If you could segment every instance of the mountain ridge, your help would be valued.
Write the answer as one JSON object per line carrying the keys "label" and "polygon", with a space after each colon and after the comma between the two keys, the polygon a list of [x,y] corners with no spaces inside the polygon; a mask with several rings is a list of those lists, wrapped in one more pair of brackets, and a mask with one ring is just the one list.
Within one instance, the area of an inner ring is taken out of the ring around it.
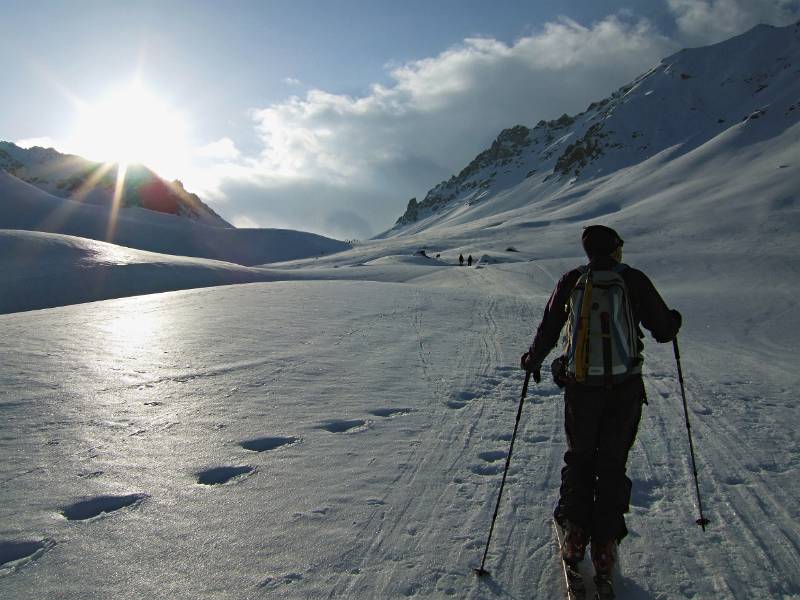
{"label": "mountain ridge", "polygon": [[242,229],[231,227],[217,227],[174,215],[132,206],[123,211],[115,211],[110,206],[59,198],[0,169],[0,229],[35,231],[68,235],[112,243],[130,248],[173,255],[211,259],[250,266],[309,257],[317,257],[350,248],[349,244],[312,233],[278,229]]}
{"label": "mountain ridge", "polygon": [[[54,196],[79,202],[109,206],[113,203],[120,165],[90,161],[79,156],[61,153],[54,149],[37,146],[23,148],[11,142],[0,141],[0,169]],[[210,226],[229,228],[233,227],[206,204],[195,194],[188,192],[181,181],[167,181],[145,165],[133,164],[125,167],[120,206],[126,208],[136,207],[181,217]]]}
{"label": "mountain ridge", "polygon": [[392,228],[378,238],[425,230],[427,219],[432,225],[445,215],[484,202],[529,178],[540,178],[531,196],[543,195],[556,189],[597,178],[640,163],[669,148],[677,147],[681,155],[699,146],[732,127],[770,114],[770,118],[785,117],[784,127],[792,123],[800,116],[800,26],[799,22],[785,27],[760,25],[738,36],[713,45],[682,50],[663,59],[660,63],[600,101],[592,102],[584,112],[538,123],[533,127],[516,125],[502,131],[489,148],[483,151],[457,174],[433,187],[420,203],[414,197]]}

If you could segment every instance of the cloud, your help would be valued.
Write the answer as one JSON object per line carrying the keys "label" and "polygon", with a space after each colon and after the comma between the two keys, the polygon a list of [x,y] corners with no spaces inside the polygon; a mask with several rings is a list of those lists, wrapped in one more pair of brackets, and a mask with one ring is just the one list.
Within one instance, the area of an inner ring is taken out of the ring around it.
{"label": "cloud", "polygon": [[210,143],[195,149],[195,154],[200,157],[225,161],[232,161],[237,159],[241,154],[232,139],[225,137],[217,141]]}
{"label": "cloud", "polygon": [[788,25],[800,19],[800,0],[667,0],[668,7],[675,17],[680,39],[685,44],[703,45],[717,42],[743,32],[761,23],[779,26]]}
{"label": "cloud", "polygon": [[285,77],[283,80],[284,83],[291,86],[298,86],[302,85],[302,81],[298,79],[293,77]]}
{"label": "cloud", "polygon": [[43,136],[41,137],[36,137],[17,140],[15,144],[22,148],[30,148],[36,146],[46,148],[52,148],[59,147],[60,143],[51,137]]}
{"label": "cloud", "polygon": [[379,204],[390,203],[393,198],[389,195],[353,186],[343,187],[311,179],[302,180],[293,178],[281,180],[270,177],[264,177],[255,179],[231,178],[224,181],[220,188],[221,194],[230,199],[228,205],[239,215],[231,221],[238,226],[242,225],[290,229],[315,232],[339,239],[366,239],[378,232],[381,226],[375,219],[370,207]]}
{"label": "cloud", "polygon": [[578,112],[657,63],[663,56],[677,49],[673,42],[656,32],[648,21],[613,15],[588,27],[565,17],[511,43],[489,38],[470,38],[438,55],[396,66],[389,71],[390,85],[373,85],[365,96],[354,97],[318,89],[251,112],[263,149],[248,165],[219,185],[220,192],[240,211],[244,202],[260,223],[271,218],[292,227],[352,238],[365,238],[389,227],[401,215],[410,196],[419,196],[466,165],[505,128]]}

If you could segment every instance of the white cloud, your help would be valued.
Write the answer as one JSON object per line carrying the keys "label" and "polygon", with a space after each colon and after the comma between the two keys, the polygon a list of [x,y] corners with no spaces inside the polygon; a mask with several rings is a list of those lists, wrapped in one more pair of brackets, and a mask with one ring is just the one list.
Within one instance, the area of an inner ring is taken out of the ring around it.
{"label": "white cloud", "polygon": [[[399,65],[390,71],[391,85],[373,85],[369,93],[358,98],[317,89],[252,112],[264,149],[246,169],[248,182],[231,177],[219,187],[234,202],[234,190],[247,190],[248,208],[258,222],[266,222],[280,205],[281,220],[324,233],[361,237],[389,227],[405,208],[406,202],[462,168],[503,129],[519,123],[527,124],[583,110],[591,101],[600,99],[653,65],[676,47],[645,21],[612,16],[588,27],[564,18],[510,44],[490,38],[470,38],[436,56]],[[308,207],[313,205],[319,214],[311,219]],[[348,214],[354,228],[347,233]],[[262,203],[255,201],[261,189]]]}
{"label": "white cloud", "polygon": [[796,0],[667,0],[667,4],[675,17],[681,41],[688,44],[701,45],[717,42],[740,33],[761,23],[780,26],[790,24],[800,19],[800,1]]}
{"label": "white cloud", "polygon": [[299,79],[292,77],[287,77],[283,79],[284,83],[291,86],[298,86],[302,85],[302,83]]}
{"label": "white cloud", "polygon": [[228,161],[236,160],[241,154],[232,139],[226,137],[195,149],[195,153],[198,157]]}
{"label": "white cloud", "polygon": [[22,148],[30,148],[36,146],[47,148],[52,148],[61,147],[60,143],[51,137],[43,136],[41,137],[36,137],[17,140],[15,144]]}

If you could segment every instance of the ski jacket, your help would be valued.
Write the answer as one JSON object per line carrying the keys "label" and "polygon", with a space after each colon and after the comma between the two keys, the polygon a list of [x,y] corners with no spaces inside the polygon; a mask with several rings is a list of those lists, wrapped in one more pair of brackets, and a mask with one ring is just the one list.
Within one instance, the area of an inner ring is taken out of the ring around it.
{"label": "ski jacket", "polygon": [[[677,334],[680,325],[678,319],[669,309],[648,277],[642,272],[628,266],[621,274],[628,289],[633,317],[637,327],[643,326],[651,332],[656,341],[662,343],[671,341]],[[577,269],[573,269],[562,276],[551,295],[531,346],[531,361],[540,365],[549,353],[556,345],[569,314],[568,305],[570,295],[582,273]],[[591,261],[588,266],[592,269],[609,269],[618,263],[612,257],[602,257]],[[644,337],[639,328],[639,338]]]}

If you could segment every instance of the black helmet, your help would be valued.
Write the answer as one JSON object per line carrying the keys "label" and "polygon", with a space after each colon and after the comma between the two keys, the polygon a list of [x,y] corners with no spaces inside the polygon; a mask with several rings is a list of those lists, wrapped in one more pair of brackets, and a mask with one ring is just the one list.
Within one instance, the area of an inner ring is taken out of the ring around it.
{"label": "black helmet", "polygon": [[589,258],[592,259],[611,255],[615,250],[623,245],[623,241],[616,231],[608,227],[601,225],[592,225],[584,228],[581,239],[584,250]]}

